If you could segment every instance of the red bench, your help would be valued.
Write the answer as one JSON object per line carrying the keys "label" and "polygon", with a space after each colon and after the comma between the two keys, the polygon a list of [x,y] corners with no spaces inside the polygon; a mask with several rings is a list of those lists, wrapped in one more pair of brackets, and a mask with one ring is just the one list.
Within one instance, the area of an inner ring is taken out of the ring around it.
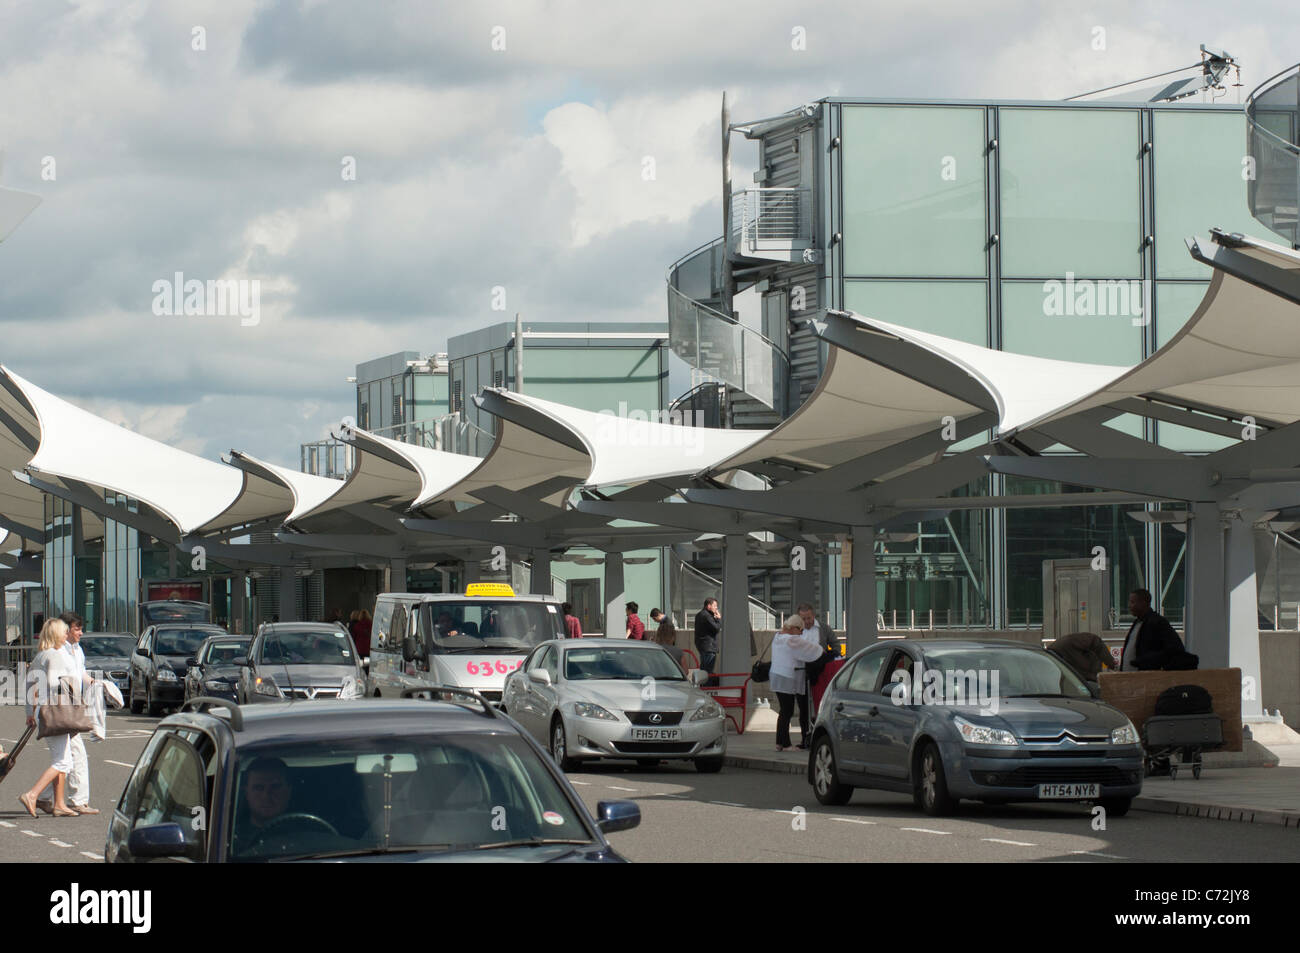
{"label": "red bench", "polygon": [[[712,677],[718,680],[718,684],[706,687],[701,686],[702,690],[711,696],[723,710],[725,716],[736,728],[738,734],[743,734],[745,722],[747,718],[749,686],[751,679],[750,673],[718,673]],[[736,721],[735,715],[727,711],[739,709],[740,721]],[[740,681],[728,684],[725,679],[735,679]]]}

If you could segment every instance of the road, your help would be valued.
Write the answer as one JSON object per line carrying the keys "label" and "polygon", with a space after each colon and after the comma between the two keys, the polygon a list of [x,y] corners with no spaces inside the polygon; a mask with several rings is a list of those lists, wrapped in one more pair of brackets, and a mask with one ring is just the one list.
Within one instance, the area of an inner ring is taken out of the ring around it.
{"label": "road", "polygon": [[[611,842],[628,859],[641,862],[741,862],[799,861],[978,862],[1055,861],[1113,863],[1140,861],[1210,863],[1276,861],[1293,862],[1300,847],[1300,832],[1274,826],[1215,821],[1133,811],[1126,818],[1111,818],[1105,831],[1092,830],[1092,815],[1082,805],[965,806],[958,816],[939,819],[919,814],[904,795],[859,791],[845,807],[827,808],[818,804],[801,776],[728,768],[715,775],[699,774],[689,765],[664,764],[657,768],[614,765],[597,766],[569,775],[575,787],[592,810],[600,800],[627,798],[639,802],[644,820],[639,828],[611,835]],[[33,740],[0,790],[0,862],[92,862],[101,859],[111,811],[157,718],[110,713],[108,740],[87,745],[91,764],[92,803],[104,813],[73,818],[30,817],[15,800],[49,762],[44,742]],[[0,743],[7,751],[22,730],[22,709],[0,707]]]}

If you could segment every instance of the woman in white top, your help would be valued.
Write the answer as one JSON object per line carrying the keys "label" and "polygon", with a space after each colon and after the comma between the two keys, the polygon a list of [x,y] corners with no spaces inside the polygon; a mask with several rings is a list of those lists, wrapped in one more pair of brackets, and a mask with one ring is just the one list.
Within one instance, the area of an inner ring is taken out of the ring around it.
{"label": "woman in white top", "polygon": [[[37,715],[34,703],[52,702],[57,697],[61,677],[75,677],[76,671],[73,661],[63,650],[68,634],[67,625],[58,618],[47,620],[42,630],[37,654],[33,659],[27,676],[27,726],[36,726]],[[72,768],[69,735],[56,735],[46,738],[51,754],[51,763],[32,788],[18,798],[29,814],[36,817],[36,803],[39,793],[53,782],[53,815],[58,816],[79,816],[77,812],[70,809],[65,802],[65,786],[67,774]],[[44,686],[38,686],[37,693],[30,690],[33,684],[44,678]]]}
{"label": "woman in white top", "polygon": [[803,624],[796,614],[790,617],[774,638],[771,658],[770,687],[777,696],[779,704],[776,745],[776,751],[790,751],[791,743],[789,728],[796,701],[800,712],[801,748],[806,748],[812,727],[809,723],[807,688],[804,665],[820,657],[824,649],[818,642],[803,635]]}

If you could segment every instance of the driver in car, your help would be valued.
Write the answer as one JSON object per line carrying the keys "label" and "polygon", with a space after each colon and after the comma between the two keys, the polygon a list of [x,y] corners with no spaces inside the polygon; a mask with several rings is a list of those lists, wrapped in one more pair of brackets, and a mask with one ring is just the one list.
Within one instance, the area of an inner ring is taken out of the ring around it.
{"label": "driver in car", "polygon": [[286,765],[280,758],[263,758],[256,761],[247,769],[244,780],[244,821],[239,825],[237,837],[237,850],[246,850],[258,842],[269,826],[286,812],[292,794]]}
{"label": "driver in car", "polygon": [[439,616],[437,622],[437,628],[438,634],[442,637],[454,636],[459,634],[455,620],[449,612],[444,611]]}

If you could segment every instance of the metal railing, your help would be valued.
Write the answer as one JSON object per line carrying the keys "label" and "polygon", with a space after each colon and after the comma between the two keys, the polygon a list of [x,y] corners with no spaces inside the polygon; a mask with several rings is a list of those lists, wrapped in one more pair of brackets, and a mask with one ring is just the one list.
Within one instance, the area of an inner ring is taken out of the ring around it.
{"label": "metal railing", "polygon": [[784,415],[785,382],[788,376],[789,358],[782,349],[759,331],[749,328],[693,296],[712,283],[721,243],[720,239],[700,247],[670,267],[667,278],[670,348],[686,362],[716,380],[744,393]]}
{"label": "metal railing", "polygon": [[1247,181],[1248,203],[1253,216],[1273,231],[1287,238],[1293,245],[1300,244],[1300,63],[1269,78],[1248,96],[1244,107],[1247,120],[1247,152],[1253,167]]}
{"label": "metal railing", "polygon": [[[669,578],[670,582],[669,605],[678,625],[688,628],[707,597],[722,599],[722,582],[684,561],[675,553],[671,553]],[[777,629],[784,621],[784,613],[749,594],[748,598],[749,622],[754,630]]]}
{"label": "metal railing", "polygon": [[[405,443],[478,457],[486,456],[493,444],[494,436],[468,421],[459,412],[446,415],[377,428],[369,432]],[[336,439],[328,439],[300,445],[300,468],[302,472],[338,479],[346,477],[355,464],[355,452],[352,445]]]}
{"label": "metal railing", "polygon": [[738,255],[751,255],[763,252],[793,252],[812,247],[811,190],[802,188],[752,188],[733,192],[731,199],[731,247]]}

